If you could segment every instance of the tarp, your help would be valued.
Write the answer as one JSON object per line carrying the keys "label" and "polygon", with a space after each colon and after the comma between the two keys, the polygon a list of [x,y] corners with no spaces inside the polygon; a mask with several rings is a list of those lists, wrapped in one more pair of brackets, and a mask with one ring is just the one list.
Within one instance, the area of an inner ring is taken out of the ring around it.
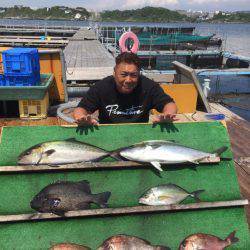
{"label": "tarp", "polygon": [[[145,32],[137,35],[140,43],[140,45],[166,45],[173,44],[186,43],[201,42],[201,41],[205,42],[210,40],[213,36],[214,35],[206,36],[194,35],[188,34],[176,33],[172,34],[156,35],[146,32]],[[118,41],[120,37],[118,37],[117,40]]]}

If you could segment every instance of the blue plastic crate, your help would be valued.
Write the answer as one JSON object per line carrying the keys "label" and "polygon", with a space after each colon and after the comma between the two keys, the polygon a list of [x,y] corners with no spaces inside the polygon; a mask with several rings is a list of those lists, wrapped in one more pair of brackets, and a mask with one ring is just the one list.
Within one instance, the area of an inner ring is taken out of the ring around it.
{"label": "blue plastic crate", "polygon": [[5,86],[6,84],[5,80],[5,76],[2,74],[0,74],[0,86]]}
{"label": "blue plastic crate", "polygon": [[20,74],[12,75],[5,75],[5,86],[35,86],[40,84],[40,72],[39,74],[35,74],[19,75]]}
{"label": "blue plastic crate", "polygon": [[29,74],[36,73],[40,72],[40,66],[38,50],[35,48],[14,48],[12,49],[6,50],[2,52],[2,58],[4,69],[4,73],[7,74],[21,74],[19,75],[25,74],[23,75]]}

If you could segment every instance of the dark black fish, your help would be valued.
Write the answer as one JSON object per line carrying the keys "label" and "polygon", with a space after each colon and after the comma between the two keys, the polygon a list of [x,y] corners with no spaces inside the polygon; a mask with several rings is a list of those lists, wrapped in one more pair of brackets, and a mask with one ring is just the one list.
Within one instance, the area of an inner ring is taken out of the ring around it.
{"label": "dark black fish", "polygon": [[90,208],[90,204],[93,203],[97,204],[101,207],[107,207],[107,202],[112,192],[106,192],[98,194],[92,194],[90,189],[89,182],[85,180],[77,182],[67,181],[58,182],[49,185],[42,189],[33,199],[30,204],[31,208],[40,212],[51,212],[55,214],[63,216],[65,212],[70,211],[88,209]]}

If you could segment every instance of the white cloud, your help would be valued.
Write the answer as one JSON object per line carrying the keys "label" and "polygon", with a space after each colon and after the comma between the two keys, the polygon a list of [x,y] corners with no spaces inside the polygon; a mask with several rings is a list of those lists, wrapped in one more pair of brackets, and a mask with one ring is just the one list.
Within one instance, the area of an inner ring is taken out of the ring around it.
{"label": "white cloud", "polygon": [[235,1],[229,0],[186,0],[187,4],[193,5],[197,4],[209,6],[209,5],[216,4],[220,5],[221,7],[226,5],[228,4],[237,6],[238,5],[243,4],[247,4],[247,1],[250,5],[250,1],[248,0],[239,0]]}
{"label": "white cloud", "polygon": [[221,2],[225,2],[228,0],[187,0],[188,4],[207,4],[212,3],[210,4],[215,3]]}

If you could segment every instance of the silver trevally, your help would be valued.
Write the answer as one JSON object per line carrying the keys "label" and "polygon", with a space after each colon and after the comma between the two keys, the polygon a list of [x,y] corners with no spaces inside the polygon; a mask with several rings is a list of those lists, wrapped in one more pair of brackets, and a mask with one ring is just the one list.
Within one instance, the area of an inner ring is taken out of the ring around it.
{"label": "silver trevally", "polygon": [[139,199],[139,203],[149,205],[166,205],[177,204],[185,199],[189,196],[194,197],[197,202],[201,201],[200,200],[199,197],[198,197],[200,193],[204,191],[205,190],[198,190],[190,193],[177,185],[173,184],[169,184],[161,185],[151,188]]}
{"label": "silver trevally", "polygon": [[224,146],[212,153],[205,152],[178,144],[171,141],[157,140],[152,140],[150,141],[146,141],[138,143],[122,149],[119,152],[120,155],[126,159],[134,161],[151,163],[154,167],[161,171],[162,171],[161,164],[174,164],[179,163],[190,162],[198,164],[200,160],[207,158],[211,159],[218,156],[228,148]]}
{"label": "silver trevally", "polygon": [[45,164],[52,165],[67,164],[71,163],[88,162],[97,161],[109,156],[109,152],[94,146],[78,141],[74,139],[70,139],[66,140],[62,140],[46,142],[36,145],[26,150],[19,156],[18,161],[18,165],[40,165]]}

